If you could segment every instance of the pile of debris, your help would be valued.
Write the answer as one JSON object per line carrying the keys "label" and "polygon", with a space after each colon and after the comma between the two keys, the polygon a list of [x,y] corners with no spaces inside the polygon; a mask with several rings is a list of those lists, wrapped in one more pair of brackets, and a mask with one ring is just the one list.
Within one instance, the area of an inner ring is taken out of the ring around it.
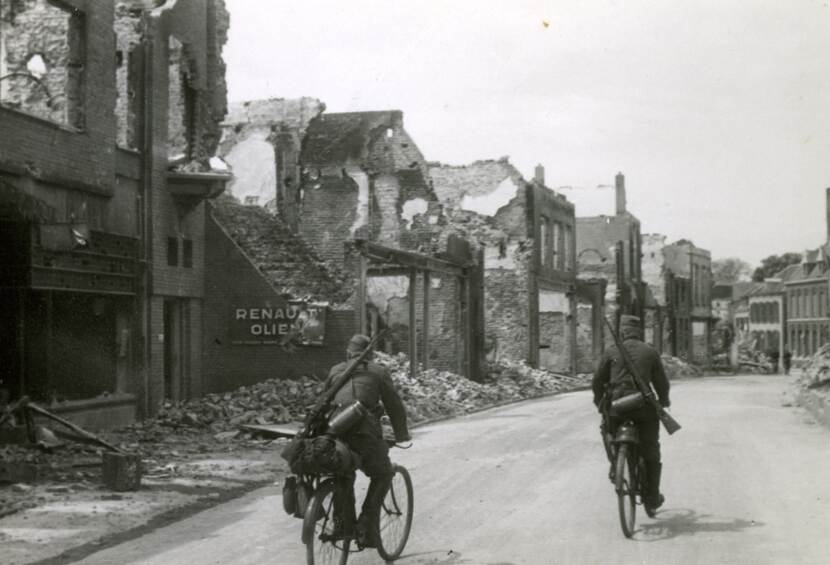
{"label": "pile of debris", "polygon": [[590,380],[588,374],[574,378],[531,368],[525,364],[503,361],[489,366],[483,383],[478,383],[451,372],[434,369],[419,371],[414,379],[410,377],[408,356],[401,354],[394,356],[377,353],[375,361],[388,368],[407,408],[410,421],[414,423],[436,418],[461,414],[507,401],[528,398],[542,394],[576,389],[586,386]]}
{"label": "pile of debris", "polygon": [[830,396],[830,344],[822,347],[802,366],[798,384],[802,388],[823,393]]}
{"label": "pile of debris", "polygon": [[662,357],[662,361],[667,377],[671,380],[683,378],[697,377],[701,377],[703,373],[697,366],[690,364],[679,358],[664,354]]}

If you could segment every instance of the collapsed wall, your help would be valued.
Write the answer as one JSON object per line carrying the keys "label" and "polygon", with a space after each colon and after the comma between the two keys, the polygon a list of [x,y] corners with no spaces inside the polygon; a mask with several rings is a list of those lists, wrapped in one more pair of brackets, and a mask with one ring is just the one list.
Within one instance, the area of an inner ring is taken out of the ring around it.
{"label": "collapsed wall", "polygon": [[307,245],[288,229],[281,221],[262,208],[241,205],[227,195],[215,200],[206,220],[206,270],[204,342],[204,392],[224,391],[274,378],[297,378],[307,374],[324,379],[330,367],[343,360],[345,343],[354,331],[354,312],[347,305],[352,299],[354,284],[352,280],[328,268]]}

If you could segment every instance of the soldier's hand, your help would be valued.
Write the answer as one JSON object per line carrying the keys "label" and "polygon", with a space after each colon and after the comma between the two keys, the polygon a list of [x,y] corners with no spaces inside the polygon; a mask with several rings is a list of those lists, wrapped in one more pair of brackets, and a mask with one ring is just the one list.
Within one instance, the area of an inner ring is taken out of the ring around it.
{"label": "soldier's hand", "polygon": [[660,399],[660,403],[663,408],[669,408],[671,404],[670,400],[667,398],[665,399]]}
{"label": "soldier's hand", "polygon": [[407,432],[407,433],[400,436],[396,436],[395,440],[398,443],[408,442],[412,441],[412,437],[410,433]]}

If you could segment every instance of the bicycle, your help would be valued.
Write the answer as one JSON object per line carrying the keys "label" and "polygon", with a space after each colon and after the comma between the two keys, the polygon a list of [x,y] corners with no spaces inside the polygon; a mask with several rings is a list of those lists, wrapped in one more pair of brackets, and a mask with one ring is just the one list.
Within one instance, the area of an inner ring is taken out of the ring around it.
{"label": "bicycle", "polygon": [[[364,550],[353,531],[343,539],[334,537],[334,500],[337,475],[322,475],[309,478],[313,492],[309,499],[303,517],[302,541],[306,546],[307,565],[346,564],[350,553]],[[412,524],[414,497],[412,481],[408,470],[401,465],[393,464],[393,476],[379,511],[379,517],[374,521],[378,555],[385,561],[393,561],[401,555],[408,540]],[[356,522],[353,491],[348,498],[351,502],[346,510],[351,514],[345,522],[353,527]],[[390,447],[400,447],[395,444],[390,442]],[[357,549],[352,549],[353,541]]]}
{"label": "bicycle", "polygon": [[[618,510],[622,530],[626,538],[633,537],[636,518],[636,505],[642,504],[643,488],[647,481],[645,461],[639,452],[639,433],[633,421],[627,419],[618,427],[613,439],[603,428],[603,436],[606,449],[613,466],[612,471],[612,479],[618,500]],[[648,518],[654,518],[656,514],[655,510],[643,504]]]}

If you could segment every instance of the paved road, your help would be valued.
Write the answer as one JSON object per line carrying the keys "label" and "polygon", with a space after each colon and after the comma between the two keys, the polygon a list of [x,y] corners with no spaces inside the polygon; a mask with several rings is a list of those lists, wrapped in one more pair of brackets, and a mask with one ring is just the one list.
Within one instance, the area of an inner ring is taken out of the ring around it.
{"label": "paved road", "polygon": [[[613,490],[606,478],[607,469],[588,392],[573,393],[503,408],[417,430],[415,449],[395,452],[395,458],[411,469],[415,481],[416,511],[412,536],[401,564],[471,564],[475,565],[604,563],[683,564],[824,564],[830,562],[830,432],[817,426],[799,409],[782,406],[786,381],[781,377],[747,376],[675,383],[673,414],[685,427],[672,438],[663,437],[667,504],[653,521],[642,516],[634,540],[624,540],[619,528]],[[266,488],[125,544],[104,550],[81,561],[85,564],[303,564],[299,521],[283,515],[278,489]],[[356,555],[349,563],[381,563],[376,553]]]}

